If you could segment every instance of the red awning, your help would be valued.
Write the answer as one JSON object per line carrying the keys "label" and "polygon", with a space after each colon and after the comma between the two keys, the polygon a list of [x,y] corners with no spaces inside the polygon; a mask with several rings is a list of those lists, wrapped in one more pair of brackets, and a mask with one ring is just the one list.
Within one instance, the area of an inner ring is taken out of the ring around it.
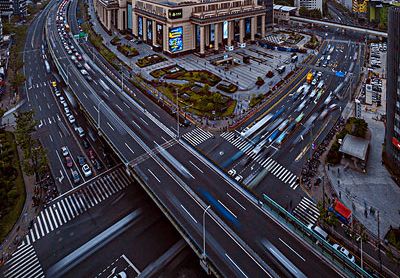
{"label": "red awning", "polygon": [[336,200],[333,206],[336,211],[348,220],[351,215],[351,210],[349,209],[341,203]]}

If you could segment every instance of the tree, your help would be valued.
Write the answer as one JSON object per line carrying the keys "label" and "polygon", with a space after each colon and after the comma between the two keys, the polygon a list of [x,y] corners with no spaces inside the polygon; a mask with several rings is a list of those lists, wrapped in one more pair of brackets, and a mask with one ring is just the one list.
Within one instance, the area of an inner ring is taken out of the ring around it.
{"label": "tree", "polygon": [[10,81],[11,84],[13,89],[16,90],[18,90],[19,87],[22,86],[26,79],[26,77],[22,74],[16,73],[12,78]]}
{"label": "tree", "polygon": [[22,169],[26,175],[31,175],[35,174],[36,180],[37,182],[40,176],[47,172],[48,157],[47,156],[48,150],[44,148],[41,144],[32,139],[32,134],[38,121],[37,119],[34,119],[34,109],[23,112],[20,112],[14,115],[16,119],[16,129],[15,133],[17,142],[23,152]]}
{"label": "tree", "polygon": [[206,84],[200,89],[200,93],[203,94],[208,94],[210,90],[210,86],[207,84]]}
{"label": "tree", "polygon": [[337,227],[339,221],[335,213],[329,211],[329,206],[330,202],[329,198],[326,203],[325,201],[325,207],[321,199],[318,202],[317,207],[320,213],[319,218],[324,224],[331,227],[332,230],[335,227]]}
{"label": "tree", "polygon": [[299,11],[299,15],[304,16],[309,16],[309,11],[305,6],[301,6],[303,7],[300,7]]}

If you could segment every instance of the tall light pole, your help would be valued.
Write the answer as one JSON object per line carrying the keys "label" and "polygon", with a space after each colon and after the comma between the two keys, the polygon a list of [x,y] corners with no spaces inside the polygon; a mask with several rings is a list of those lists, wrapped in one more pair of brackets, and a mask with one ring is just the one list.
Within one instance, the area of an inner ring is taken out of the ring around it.
{"label": "tall light pole", "polygon": [[100,106],[103,102],[104,104],[104,100],[101,100],[98,104],[98,124],[97,122],[98,126],[99,131],[100,129]]}
{"label": "tall light pole", "polygon": [[203,260],[205,260],[206,256],[206,248],[205,244],[206,240],[205,235],[205,215],[207,210],[211,208],[211,205],[207,205],[209,206],[204,210],[203,217]]}

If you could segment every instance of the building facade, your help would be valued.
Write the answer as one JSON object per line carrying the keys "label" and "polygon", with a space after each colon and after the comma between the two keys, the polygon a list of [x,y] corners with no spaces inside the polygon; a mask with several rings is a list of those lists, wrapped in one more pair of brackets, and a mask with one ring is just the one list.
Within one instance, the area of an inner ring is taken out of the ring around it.
{"label": "building facade", "polygon": [[305,7],[310,10],[311,9],[319,9],[322,13],[323,9],[322,0],[295,0],[295,5],[298,9],[301,7]]}
{"label": "building facade", "polygon": [[94,0],[95,10],[104,26],[109,30],[114,29],[125,30],[149,44],[167,54],[174,55],[190,52],[198,52],[202,55],[208,50],[217,51],[222,48],[233,49],[233,44],[238,43],[242,46],[247,41],[254,41],[257,34],[261,37],[265,36],[267,8],[263,5],[258,4],[258,0],[230,0],[220,1],[198,0],[121,0],[117,1],[109,0]]}
{"label": "building facade", "polygon": [[26,0],[13,0],[13,14],[18,15],[26,15],[27,11],[27,5]]}
{"label": "building facade", "polygon": [[385,137],[386,145],[386,152],[390,161],[393,163],[394,167],[400,168],[400,27],[400,7],[390,7],[388,11],[388,43],[387,60],[391,62],[387,64],[387,89],[386,96],[387,94],[386,107],[386,133]]}
{"label": "building facade", "polygon": [[11,0],[0,0],[0,12],[1,16],[11,16],[9,15],[13,14],[13,1]]}

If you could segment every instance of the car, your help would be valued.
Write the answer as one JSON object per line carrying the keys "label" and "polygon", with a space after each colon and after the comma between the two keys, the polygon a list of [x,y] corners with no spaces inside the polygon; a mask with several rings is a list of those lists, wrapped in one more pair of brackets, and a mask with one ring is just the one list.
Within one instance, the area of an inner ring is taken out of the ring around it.
{"label": "car", "polygon": [[88,177],[92,175],[92,172],[88,164],[84,164],[86,165],[83,165],[82,170],[84,174],[85,177]]}
{"label": "car", "polygon": [[115,278],[127,278],[127,274],[123,271],[120,272],[114,276],[112,277]]}
{"label": "car", "polygon": [[241,175],[237,175],[235,178],[236,181],[238,182],[242,181],[243,177]]}
{"label": "car", "polygon": [[322,77],[322,72],[320,70],[317,74],[318,77]]}
{"label": "car", "polygon": [[72,61],[74,61],[78,59],[73,55],[70,56]]}
{"label": "car", "polygon": [[75,53],[77,53],[77,49],[73,49],[71,50]]}
{"label": "car", "polygon": [[70,111],[68,107],[64,107],[65,112],[66,114],[70,114]]}
{"label": "car", "polygon": [[70,48],[72,49],[70,50],[72,50],[76,49],[75,48],[72,44]]}
{"label": "car", "polygon": [[72,53],[72,51],[71,50],[67,50],[67,52],[70,56]]}
{"label": "car", "polygon": [[93,80],[91,76],[90,75],[86,75],[85,78],[87,81],[91,82]]}
{"label": "car", "polygon": [[[80,62],[81,61],[84,59],[79,55],[78,54],[77,58]],[[77,54],[76,52],[75,54]]]}
{"label": "car", "polygon": [[61,93],[57,88],[54,92],[56,96],[56,97],[60,97],[61,95]]}
{"label": "car", "polygon": [[318,79],[314,78],[311,83],[311,85],[316,85],[317,81],[317,80]]}
{"label": "car", "polygon": [[81,181],[80,180],[78,172],[76,170],[72,170],[74,171],[71,171],[71,173],[73,180],[74,183],[77,184]]}
{"label": "car", "polygon": [[350,261],[354,263],[355,262],[355,258],[354,257],[348,250],[341,246],[337,244],[333,244],[332,247],[345,255]]}
{"label": "car", "polygon": [[65,158],[65,162],[67,166],[67,167],[71,168],[73,166],[73,162],[70,156],[66,156]]}
{"label": "car", "polygon": [[236,174],[236,170],[232,169],[231,168],[228,172],[229,175],[234,176]]}
{"label": "car", "polygon": [[85,138],[84,140],[83,138],[82,143],[85,149],[88,149],[90,147],[89,143]]}
{"label": "car", "polygon": [[52,81],[52,86],[55,87],[57,86],[57,82],[56,81]]}
{"label": "car", "polygon": [[90,159],[95,159],[96,156],[93,150],[91,148],[90,150],[89,148],[88,153]]}
{"label": "car", "polygon": [[82,64],[80,64],[79,62],[74,65],[76,65],[78,69],[82,69],[83,68]]}
{"label": "car", "polygon": [[61,147],[61,151],[63,156],[65,157],[68,156],[69,152],[66,146],[62,146],[64,147]]}
{"label": "car", "polygon": [[80,69],[81,74],[85,76],[86,75],[88,75],[88,72],[86,70],[82,69],[81,71]]}
{"label": "car", "polygon": [[97,159],[94,159],[94,164],[96,165],[96,169],[99,170],[103,169],[102,168],[101,164],[100,163]]}
{"label": "car", "polygon": [[75,119],[73,115],[69,115],[68,119],[71,124],[75,123]]}
{"label": "car", "polygon": [[77,161],[80,167],[81,166],[82,166],[86,164],[85,161],[84,157],[82,156],[77,156]]}

